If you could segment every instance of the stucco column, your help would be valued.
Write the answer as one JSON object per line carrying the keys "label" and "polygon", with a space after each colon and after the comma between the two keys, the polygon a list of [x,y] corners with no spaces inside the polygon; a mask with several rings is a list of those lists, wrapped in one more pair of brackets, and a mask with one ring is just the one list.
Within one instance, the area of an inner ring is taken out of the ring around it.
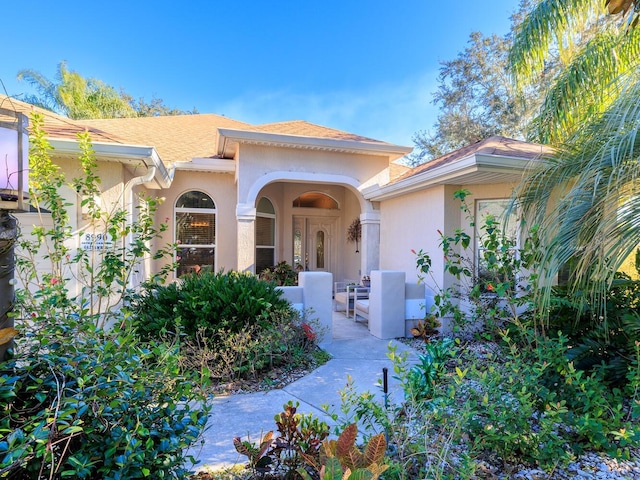
{"label": "stucco column", "polygon": [[255,273],[255,232],[256,208],[251,204],[238,204],[236,212],[237,222],[237,265],[236,267],[238,271],[249,271]]}
{"label": "stucco column", "polygon": [[360,215],[361,227],[361,276],[370,275],[372,270],[378,270],[380,265],[380,216],[379,212],[366,212]]}

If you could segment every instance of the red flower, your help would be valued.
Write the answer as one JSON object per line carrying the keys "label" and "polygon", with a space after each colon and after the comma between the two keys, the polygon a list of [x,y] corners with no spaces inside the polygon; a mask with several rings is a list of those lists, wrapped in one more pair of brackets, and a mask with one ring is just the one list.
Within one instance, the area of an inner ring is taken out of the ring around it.
{"label": "red flower", "polygon": [[495,287],[490,283],[489,283],[486,288],[487,290],[492,292],[495,291]]}
{"label": "red flower", "polygon": [[60,281],[57,278],[53,277],[54,278],[51,278],[50,283],[51,285],[55,285]]}
{"label": "red flower", "polygon": [[316,335],[312,328],[309,324],[305,323],[302,323],[301,326],[304,332],[307,339],[311,341],[315,340],[316,339]]}

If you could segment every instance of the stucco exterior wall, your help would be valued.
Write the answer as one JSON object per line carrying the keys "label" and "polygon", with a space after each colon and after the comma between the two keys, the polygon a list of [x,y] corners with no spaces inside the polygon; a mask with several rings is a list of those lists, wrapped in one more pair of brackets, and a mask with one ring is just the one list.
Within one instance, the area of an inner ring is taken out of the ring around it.
{"label": "stucco exterior wall", "polygon": [[[444,263],[438,230],[445,234],[452,234],[457,228],[461,228],[469,234],[475,243],[475,234],[465,214],[460,208],[460,203],[454,196],[455,191],[463,187],[451,185],[433,187],[380,202],[381,218],[381,270],[401,270],[406,272],[408,282],[417,281],[416,258],[410,249],[422,250],[431,256],[432,268],[435,278],[433,283],[445,288],[453,283],[453,279],[442,274]],[[467,203],[474,212],[476,200],[509,198],[514,186],[509,184],[478,184],[463,186],[473,194],[467,197]]]}
{"label": "stucco exterior wall", "polygon": [[382,270],[400,270],[406,272],[406,282],[417,282],[416,257],[410,250],[417,251],[421,249],[432,257],[432,267],[438,283],[442,283],[442,277],[437,274],[442,271],[442,256],[438,255],[439,249],[439,236],[437,230],[445,227],[445,208],[446,204],[445,187],[437,186],[431,188],[386,200],[380,202],[381,221],[380,260]]}
{"label": "stucco exterior wall", "polygon": [[268,147],[253,145],[242,145],[240,149],[238,169],[238,203],[245,203],[253,194],[256,186],[269,179],[268,175],[274,172],[290,172],[293,180],[297,177],[303,181],[312,181],[318,183],[335,183],[335,177],[344,177],[353,179],[355,184],[360,185],[384,171],[388,166],[388,157],[354,154],[284,148]]}
{"label": "stucco exterior wall", "polygon": [[[81,206],[82,197],[69,185],[74,178],[83,176],[79,162],[77,158],[65,156],[56,156],[54,150],[53,159],[54,163],[60,167],[60,173],[64,175],[66,182],[61,188],[58,193],[62,195],[68,205],[65,206],[69,218],[68,223],[72,235],[65,243],[72,258],[81,244],[83,234],[104,233],[104,224],[90,226]],[[99,189],[103,192],[98,200],[102,208],[111,213],[124,207],[124,178],[125,172],[121,163],[113,162],[99,161],[97,165],[96,174],[100,179]],[[22,238],[30,239],[35,227],[43,227],[47,230],[53,226],[51,215],[46,213],[16,213],[15,215],[19,222]],[[66,286],[72,296],[79,295],[82,286],[79,281],[78,268],[73,264],[63,275],[67,280]],[[45,258],[48,253],[44,248],[34,259],[28,259],[34,263],[39,274],[51,273],[51,261]],[[15,252],[20,256],[24,256],[23,252],[18,248]],[[97,252],[94,258],[98,261],[100,256]],[[27,286],[20,283],[21,288]]]}

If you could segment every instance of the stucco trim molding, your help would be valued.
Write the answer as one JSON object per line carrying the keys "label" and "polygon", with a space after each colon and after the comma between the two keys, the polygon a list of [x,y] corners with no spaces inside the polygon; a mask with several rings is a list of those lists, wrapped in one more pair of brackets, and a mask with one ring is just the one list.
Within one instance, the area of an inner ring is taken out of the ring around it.
{"label": "stucco trim molding", "polygon": [[317,150],[346,153],[355,153],[386,156],[392,161],[410,153],[414,149],[410,147],[405,147],[382,142],[378,143],[374,142],[294,135],[252,131],[223,128],[219,128],[218,154],[224,158],[236,153],[235,145],[239,143],[277,147],[296,148],[310,150]]}
{"label": "stucco trim molding", "polygon": [[236,209],[236,216],[237,220],[242,221],[255,221],[256,217],[257,210],[255,206],[255,202],[253,203],[241,203],[237,204]]}
{"label": "stucco trim molding", "polygon": [[356,195],[362,212],[371,211],[372,207],[371,203],[365,200],[359,190],[360,183],[354,178],[346,175],[325,174],[309,172],[275,171],[267,174],[263,175],[252,184],[247,193],[244,203],[246,205],[254,205],[261,190],[267,185],[274,182],[299,182],[310,183],[333,184],[341,185],[350,189]]}
{"label": "stucco trim molding", "polygon": [[370,201],[381,201],[417,191],[429,186],[448,184],[460,184],[462,178],[466,176],[464,184],[474,180],[474,176],[478,178],[482,175],[489,173],[499,176],[514,178],[520,178],[530,163],[530,159],[482,154],[478,155],[474,154],[453,163],[443,165],[390,184],[379,186],[372,186],[363,190],[363,195]]}
{"label": "stucco trim molding", "polygon": [[368,211],[370,212],[365,212],[360,215],[360,220],[362,224],[380,224],[381,218],[380,212],[378,211]]}
{"label": "stucco trim molding", "polygon": [[204,172],[219,173],[234,174],[236,169],[236,163],[234,160],[213,158],[203,158],[195,157],[189,161],[174,162],[175,170],[189,171]]}

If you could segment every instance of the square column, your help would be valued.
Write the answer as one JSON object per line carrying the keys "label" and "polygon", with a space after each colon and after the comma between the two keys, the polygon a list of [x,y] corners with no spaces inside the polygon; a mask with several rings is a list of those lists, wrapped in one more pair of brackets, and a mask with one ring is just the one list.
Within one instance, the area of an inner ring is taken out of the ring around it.
{"label": "square column", "polygon": [[360,215],[361,229],[361,275],[369,275],[372,271],[380,268],[380,216],[379,212],[367,212]]}
{"label": "square column", "polygon": [[243,204],[239,204],[236,209],[237,225],[237,262],[236,269],[239,271],[247,271],[255,273],[255,235],[256,209],[253,205]]}

